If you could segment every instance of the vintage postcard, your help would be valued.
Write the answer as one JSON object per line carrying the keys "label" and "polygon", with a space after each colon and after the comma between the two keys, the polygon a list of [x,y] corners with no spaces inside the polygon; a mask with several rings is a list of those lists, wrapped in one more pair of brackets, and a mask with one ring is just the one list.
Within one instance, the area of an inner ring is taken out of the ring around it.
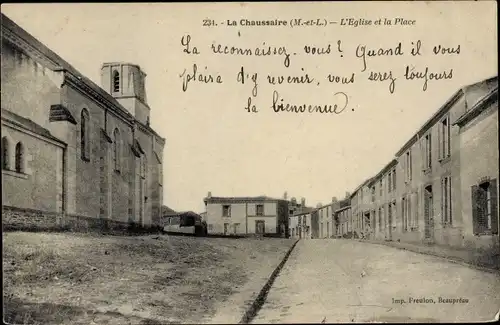
{"label": "vintage postcard", "polygon": [[500,286],[497,4],[492,1],[407,1],[326,2],[263,2],[8,4],[1,6],[1,132],[4,322],[11,324],[113,324],[361,323],[484,322],[499,320]]}

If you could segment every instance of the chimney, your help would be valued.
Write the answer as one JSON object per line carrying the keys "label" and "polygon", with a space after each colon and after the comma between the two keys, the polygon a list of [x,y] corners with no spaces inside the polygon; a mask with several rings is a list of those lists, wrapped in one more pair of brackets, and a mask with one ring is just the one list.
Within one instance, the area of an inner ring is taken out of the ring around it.
{"label": "chimney", "polygon": [[332,203],[336,203],[338,201],[336,197],[332,197]]}
{"label": "chimney", "polygon": [[285,190],[283,197],[286,201],[287,199],[288,195],[287,197],[287,193]]}
{"label": "chimney", "polygon": [[306,202],[305,198],[301,198],[301,206],[305,207]]}
{"label": "chimney", "polygon": [[207,195],[207,198],[211,198],[212,196],[211,192],[209,191]]}

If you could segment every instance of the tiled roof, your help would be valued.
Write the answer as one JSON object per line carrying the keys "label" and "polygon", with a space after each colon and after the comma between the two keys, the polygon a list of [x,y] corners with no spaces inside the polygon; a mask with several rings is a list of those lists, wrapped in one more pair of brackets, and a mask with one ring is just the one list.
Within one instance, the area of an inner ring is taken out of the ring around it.
{"label": "tiled roof", "polygon": [[163,205],[161,211],[162,211],[162,215],[175,215],[179,213],[177,212],[176,211],[172,209],[167,206]]}
{"label": "tiled roof", "polygon": [[6,109],[2,108],[1,112],[2,116],[2,119],[5,119],[14,124],[20,127],[47,138],[56,141],[60,143],[65,144],[63,141],[57,138],[51,134],[49,130],[45,128],[31,120],[18,115]]}
{"label": "tiled roof", "polygon": [[278,199],[266,196],[245,197],[217,197],[211,196],[213,197],[208,197],[203,200],[206,201],[229,201],[227,202],[236,201],[287,201],[283,199]]}
{"label": "tiled roof", "polygon": [[480,115],[482,111],[484,111],[488,106],[488,105],[493,103],[498,100],[498,87],[493,88],[488,94],[475,103],[475,105],[461,116],[460,116],[454,124],[461,126],[461,127],[471,121],[476,117]]}

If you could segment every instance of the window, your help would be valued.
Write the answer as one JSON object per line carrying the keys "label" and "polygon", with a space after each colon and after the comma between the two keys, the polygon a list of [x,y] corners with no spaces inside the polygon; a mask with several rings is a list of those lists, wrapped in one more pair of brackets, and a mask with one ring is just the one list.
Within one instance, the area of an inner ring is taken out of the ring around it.
{"label": "window", "polygon": [[23,173],[24,171],[24,148],[21,142],[19,142],[16,144],[15,151],[15,169],[17,173]]}
{"label": "window", "polygon": [[238,234],[239,228],[240,223],[239,225],[239,223],[235,223],[234,225],[233,223],[233,230],[234,234]]}
{"label": "window", "polygon": [[9,170],[10,168],[10,150],[9,145],[10,147],[9,140],[6,138],[8,137],[2,137],[2,169]]}
{"label": "window", "polygon": [[445,224],[451,224],[452,222],[452,218],[451,195],[451,177],[448,176],[441,179],[441,207],[442,223]]}
{"label": "window", "polygon": [[392,222],[392,212],[393,206],[392,208],[392,203],[388,203],[390,204],[386,207],[388,208],[387,213],[387,222],[386,222],[389,227],[392,226],[388,223],[391,222]]}
{"label": "window", "polygon": [[120,133],[117,127],[114,131],[113,136],[114,137],[113,142],[113,157],[114,167],[115,171],[119,172],[120,170],[120,149],[121,144]]}
{"label": "window", "polygon": [[383,183],[382,179],[380,179],[379,184],[379,194],[382,198],[383,192]]}
{"label": "window", "polygon": [[230,217],[231,215],[231,206],[229,205],[224,205],[223,208],[223,217]]}
{"label": "window", "polygon": [[115,70],[113,73],[113,92],[119,92],[120,90],[120,76],[119,72]]}
{"label": "window", "polygon": [[382,231],[382,210],[383,209],[379,208],[378,215],[378,219],[379,231]]}
{"label": "window", "polygon": [[424,157],[425,160],[424,171],[429,171],[432,167],[432,150],[431,135],[430,133],[426,135],[424,139],[424,148],[425,152]]}
{"label": "window", "polygon": [[402,198],[402,213],[403,227],[403,231],[410,231],[413,224],[412,222],[411,209],[411,201],[410,196],[405,196],[407,197]]}
{"label": "window", "polygon": [[446,158],[450,156],[451,154],[450,139],[451,141],[450,134],[450,125],[449,116],[448,116],[443,119],[442,119],[440,124],[439,141],[440,145],[439,152],[439,159],[441,160]]}
{"label": "window", "polygon": [[405,178],[407,182],[411,181],[412,177],[412,158],[411,151],[407,151],[405,157]]}
{"label": "window", "polygon": [[392,179],[393,177],[392,184],[393,190],[396,190],[396,169],[394,169],[392,173]]}
{"label": "window", "polygon": [[259,216],[263,216],[264,214],[264,205],[260,204],[257,204],[256,207],[256,215]]}
{"label": "window", "polygon": [[388,174],[388,192],[390,193],[392,190],[392,172],[391,170]]}
{"label": "window", "polygon": [[148,165],[147,156],[145,155],[144,154],[141,158],[142,162],[141,169],[141,175],[142,177],[145,181],[146,182],[148,174]]}
{"label": "window", "polygon": [[375,200],[375,195],[376,191],[375,186],[374,184],[371,188],[371,197],[373,203]]}
{"label": "window", "polygon": [[495,234],[499,234],[498,223],[497,191],[497,180],[493,179],[482,183],[479,185],[472,186],[473,227],[474,234],[483,234],[488,233]]}
{"label": "window", "polygon": [[395,222],[394,218],[395,220],[397,216],[397,209],[395,200],[392,204],[392,216],[393,216],[390,221],[391,221],[390,227],[392,227]]}
{"label": "window", "polygon": [[81,112],[81,128],[80,132],[81,140],[81,158],[88,161],[89,159],[90,147],[90,143],[89,139],[90,135],[89,128],[90,127],[89,114],[87,110],[83,109]]}

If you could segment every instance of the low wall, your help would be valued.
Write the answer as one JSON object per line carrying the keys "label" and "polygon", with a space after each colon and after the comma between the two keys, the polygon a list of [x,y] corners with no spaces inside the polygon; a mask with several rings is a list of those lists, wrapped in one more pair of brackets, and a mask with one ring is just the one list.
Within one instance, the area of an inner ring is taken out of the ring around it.
{"label": "low wall", "polygon": [[156,233],[162,231],[161,227],[157,226],[145,227],[132,223],[127,223],[108,219],[96,218],[74,215],[63,215],[59,213],[53,212],[19,208],[7,206],[2,206],[2,231],[50,231],[59,232],[63,231],[86,232],[97,232],[115,234]]}

